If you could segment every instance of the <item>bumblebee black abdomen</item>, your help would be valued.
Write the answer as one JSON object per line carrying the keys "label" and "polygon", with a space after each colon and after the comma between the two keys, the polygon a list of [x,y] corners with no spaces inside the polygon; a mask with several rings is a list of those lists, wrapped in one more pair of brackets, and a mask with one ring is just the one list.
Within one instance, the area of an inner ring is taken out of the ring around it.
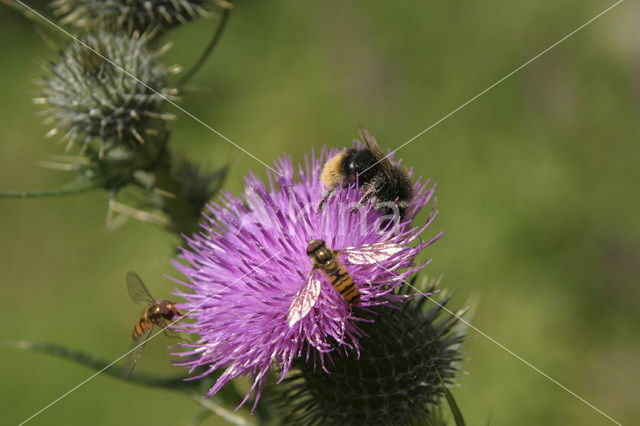
{"label": "bumblebee black abdomen", "polygon": [[[413,197],[413,190],[408,176],[398,176],[391,184],[385,185],[381,185],[377,188],[376,197],[377,203],[396,203],[397,207],[403,211],[409,204]],[[384,208],[388,206],[380,206]]]}

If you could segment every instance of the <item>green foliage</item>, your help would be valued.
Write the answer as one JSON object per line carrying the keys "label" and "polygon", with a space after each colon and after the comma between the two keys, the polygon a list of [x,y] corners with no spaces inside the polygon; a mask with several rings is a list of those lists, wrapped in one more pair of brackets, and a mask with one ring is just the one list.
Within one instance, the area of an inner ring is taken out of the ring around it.
{"label": "green foliage", "polygon": [[465,426],[465,422],[462,414],[457,404],[453,395],[444,382],[438,371],[436,370],[445,396],[451,412],[456,425],[457,426]]}

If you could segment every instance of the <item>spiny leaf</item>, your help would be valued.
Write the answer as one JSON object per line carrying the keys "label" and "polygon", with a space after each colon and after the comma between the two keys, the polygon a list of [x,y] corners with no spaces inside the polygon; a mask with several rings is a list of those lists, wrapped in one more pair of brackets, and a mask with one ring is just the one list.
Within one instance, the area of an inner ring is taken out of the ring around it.
{"label": "spiny leaf", "polygon": [[455,421],[456,426],[465,426],[465,422],[463,418],[462,414],[452,394],[448,388],[443,381],[437,368],[436,367],[436,372],[440,380],[443,390],[445,396]]}

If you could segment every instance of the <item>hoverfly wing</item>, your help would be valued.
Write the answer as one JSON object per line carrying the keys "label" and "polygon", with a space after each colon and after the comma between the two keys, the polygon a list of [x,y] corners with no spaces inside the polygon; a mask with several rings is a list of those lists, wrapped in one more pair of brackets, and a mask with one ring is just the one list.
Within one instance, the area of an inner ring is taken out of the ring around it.
{"label": "hoverfly wing", "polygon": [[145,346],[154,328],[155,327],[151,326],[145,330],[137,339],[133,339],[125,362],[123,373],[123,378],[127,379],[126,378],[130,375],[141,356]]}
{"label": "hoverfly wing", "polygon": [[382,150],[375,139],[364,127],[360,126],[359,131],[361,137],[363,141],[376,160],[379,164],[382,170],[390,182],[394,182],[393,177],[393,165],[387,156]]}
{"label": "hoverfly wing", "polygon": [[293,326],[308,314],[317,301],[320,294],[321,286],[321,282],[318,277],[317,270],[313,269],[310,273],[304,286],[299,290],[291,304],[287,313],[287,322],[290,328]]}
{"label": "hoverfly wing", "polygon": [[403,246],[393,243],[376,243],[357,247],[351,247],[343,249],[338,252],[346,262],[356,265],[363,265],[372,264],[383,261],[394,255],[402,250]]}
{"label": "hoverfly wing", "polygon": [[128,293],[133,301],[138,304],[143,303],[154,303],[155,299],[151,295],[141,279],[138,274],[132,271],[129,271],[126,276]]}

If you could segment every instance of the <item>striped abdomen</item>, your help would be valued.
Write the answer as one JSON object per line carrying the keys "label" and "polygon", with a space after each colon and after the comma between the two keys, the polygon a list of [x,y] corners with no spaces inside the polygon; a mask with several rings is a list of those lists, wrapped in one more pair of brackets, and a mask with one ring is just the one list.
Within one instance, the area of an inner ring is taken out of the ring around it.
{"label": "striped abdomen", "polygon": [[148,317],[148,310],[143,313],[143,314],[137,322],[133,330],[132,335],[133,339],[136,340],[144,333],[150,328],[154,326],[154,322]]}
{"label": "striped abdomen", "polygon": [[307,254],[313,261],[316,267],[322,269],[325,273],[333,286],[344,298],[349,304],[356,305],[360,304],[360,294],[358,289],[350,275],[343,266],[337,259],[336,252],[329,248],[324,241],[320,239],[309,241],[307,248]]}
{"label": "striped abdomen", "polygon": [[323,268],[330,281],[333,286],[349,304],[356,305],[360,305],[360,293],[350,274],[347,272],[343,265],[336,261],[335,267],[331,269],[325,269]]}

